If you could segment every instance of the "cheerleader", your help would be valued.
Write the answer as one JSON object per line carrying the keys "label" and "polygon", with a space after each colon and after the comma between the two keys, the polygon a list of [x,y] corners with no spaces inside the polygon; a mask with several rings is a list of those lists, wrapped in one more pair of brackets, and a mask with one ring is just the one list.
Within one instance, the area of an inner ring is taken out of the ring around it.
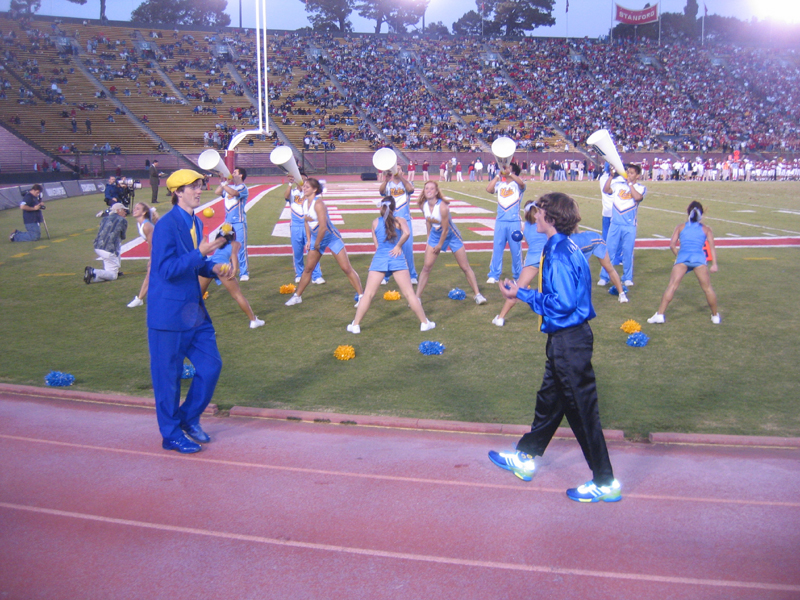
{"label": "cheerleader", "polygon": [[[523,234],[528,246],[526,258],[517,283],[520,288],[528,288],[538,274],[542,251],[547,240],[547,234],[537,232],[535,216],[537,209],[534,201],[528,201],[524,207],[524,214],[525,222]],[[500,313],[491,322],[499,327],[504,326],[505,318],[513,306],[517,303],[517,299],[507,299]]]}
{"label": "cheerleader", "polygon": [[287,307],[302,303],[302,295],[312,278],[312,273],[326,249],[330,249],[337,263],[345,274],[357,293],[356,307],[363,294],[363,290],[360,279],[356,271],[352,268],[340,233],[333,225],[329,218],[327,209],[321,197],[323,190],[321,183],[316,178],[307,178],[302,186],[303,202],[306,225],[306,235],[309,240],[306,244],[307,258],[303,273],[295,293],[285,304]]}
{"label": "cheerleader", "polygon": [[[718,268],[713,234],[711,229],[702,223],[703,207],[700,202],[694,201],[689,204],[687,211],[689,216],[688,221],[677,226],[674,231],[670,243],[670,248],[676,256],[676,260],[672,269],[669,283],[662,297],[658,311],[647,322],[653,324],[665,324],[665,312],[684,276],[687,272],[694,271],[706,298],[711,311],[711,320],[713,324],[719,324],[721,320],[718,312],[716,295],[711,285],[709,272],[717,272]],[[707,242],[712,266],[707,266],[707,257],[704,248]]]}
{"label": "cheerleader", "polygon": [[[290,237],[293,253],[293,262],[296,274],[295,283],[299,283],[304,269],[304,253],[307,243],[305,223],[303,208],[303,199],[301,190],[294,187],[295,182],[292,175],[288,175],[289,184],[285,194],[286,207],[291,211]],[[319,264],[312,271],[312,284],[325,284]]]}
{"label": "cheerleader", "polygon": [[[143,202],[139,202],[134,207],[132,214],[136,221],[139,235],[145,239],[150,248],[154,226],[158,219],[157,211]],[[130,303],[126,306],[132,308],[142,306],[148,290],[151,261],[148,257],[146,273],[139,292]]]}
{"label": "cheerleader", "polygon": [[[223,285],[250,320],[250,328],[254,329],[262,326],[266,323],[255,315],[249,303],[242,293],[237,277],[239,270],[239,263],[238,259],[241,245],[236,239],[236,234],[230,223],[225,223],[216,237],[225,237],[227,241],[224,246],[215,251],[210,258],[213,264],[224,265],[226,274],[228,269],[232,269],[233,273],[232,277],[224,277],[216,279],[218,285]],[[213,279],[200,276],[201,297],[204,297],[210,284]]]}
{"label": "cheerleader", "polygon": [[515,280],[519,278],[522,265],[521,243],[512,238],[512,233],[520,228],[519,212],[522,196],[526,188],[525,184],[520,177],[521,169],[516,163],[512,163],[496,175],[489,183],[485,191],[491,194],[496,194],[497,200],[497,214],[494,228],[493,249],[488,276],[487,283],[496,284],[501,278],[501,273],[503,269],[503,256],[507,244],[511,254],[512,275]]}
{"label": "cheerleader", "polygon": [[[404,178],[402,168],[398,165],[396,173],[384,172],[384,180],[379,189],[379,193],[383,196],[392,196],[395,200],[396,207],[395,216],[404,218],[409,228],[410,234],[403,246],[403,253],[407,263],[412,284],[418,284],[418,275],[414,264],[413,247],[413,226],[410,211],[409,202],[414,191],[414,186],[409,179]],[[384,285],[388,283],[388,275],[381,281]]]}
{"label": "cheerleader", "polygon": [[360,333],[360,322],[367,312],[385,273],[392,274],[408,304],[420,321],[420,331],[428,331],[435,328],[435,323],[428,320],[420,302],[414,292],[407,260],[404,254],[403,244],[411,237],[409,227],[404,217],[395,215],[396,205],[393,196],[384,196],[380,206],[380,217],[374,220],[372,226],[372,237],[377,249],[371,264],[363,297],[359,303],[353,322],[346,329],[355,334]]}
{"label": "cheerleader", "polygon": [[440,252],[449,248],[453,253],[458,266],[462,269],[473,292],[473,298],[477,304],[481,305],[487,302],[486,298],[480,293],[475,274],[468,262],[465,248],[459,232],[449,214],[449,201],[444,198],[436,182],[427,181],[418,199],[418,204],[426,219],[428,238],[425,254],[423,270],[420,274],[416,295],[420,299],[433,266]]}
{"label": "cheerleader", "polygon": [[580,249],[588,261],[591,256],[595,256],[599,261],[602,267],[607,272],[611,282],[618,292],[618,299],[620,303],[626,303],[629,301],[626,294],[627,288],[623,286],[620,276],[613,267],[604,239],[596,233],[591,231],[578,232],[577,230],[570,237]]}

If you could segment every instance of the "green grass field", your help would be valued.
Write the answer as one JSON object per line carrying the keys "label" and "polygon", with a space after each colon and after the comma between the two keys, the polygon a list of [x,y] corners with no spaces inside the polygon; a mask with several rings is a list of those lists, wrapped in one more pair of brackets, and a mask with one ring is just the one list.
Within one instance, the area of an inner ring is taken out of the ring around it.
{"label": "green grass field", "polygon": [[[514,308],[503,329],[490,324],[502,305],[499,290],[485,284],[490,252],[472,252],[469,257],[489,305],[448,300],[447,293],[452,287],[469,288],[450,254],[440,257],[424,295],[426,313],[438,326],[432,333],[421,333],[405,301],[389,302],[377,297],[357,337],[344,331],[354,314],[353,291],[329,254],[322,259],[327,285],[310,287],[302,305],[286,308],[278,287],[294,280],[289,256],[251,258],[251,281],[241,285],[257,315],[268,322],[261,330],[250,330],[245,316],[223,289],[212,286],[208,307],[216,327],[225,367],[214,400],[221,408],[243,405],[486,422],[529,423],[544,364],[544,335],[536,332],[536,317],[525,305]],[[673,257],[668,250],[637,250],[635,282],[628,305],[621,305],[602,288],[595,287],[595,360],[603,424],[636,439],[654,431],[668,431],[789,436],[800,436],[800,412],[797,408],[800,325],[797,297],[799,248],[719,249],[719,272],[713,276],[723,322],[712,326],[703,294],[693,276],[688,275],[667,313],[666,326],[647,325],[666,286]],[[115,282],[86,286],[81,279],[85,265],[95,265],[92,243],[98,224],[99,196],[49,202],[46,214],[52,240],[0,246],[0,266],[4,281],[0,295],[0,332],[4,341],[0,381],[44,386],[43,376],[53,369],[75,374],[75,388],[147,396],[151,394],[144,308],[125,307],[139,289],[145,261],[123,261],[124,277]],[[670,183],[648,182],[649,192],[639,214],[639,237],[670,236],[692,198],[701,200],[716,237],[800,236],[800,183]],[[528,198],[553,190],[568,192],[580,202],[584,225],[600,229],[600,202],[596,183],[529,183]],[[266,197],[249,212],[250,245],[288,243],[271,235],[283,205],[282,188]],[[442,184],[448,195],[493,211],[484,183]],[[620,325],[629,318],[640,322],[651,343],[645,348],[628,348]],[[0,211],[0,228],[5,234],[22,226],[20,210]],[[424,356],[418,352],[419,342],[432,338],[448,347],[442,356]],[[356,360],[338,362],[332,353],[341,343],[355,346]],[[368,229],[372,215],[347,216],[344,229]],[[353,255],[352,262],[365,282],[370,257]],[[462,227],[465,239],[484,239]],[[137,233],[131,218],[128,235]]]}

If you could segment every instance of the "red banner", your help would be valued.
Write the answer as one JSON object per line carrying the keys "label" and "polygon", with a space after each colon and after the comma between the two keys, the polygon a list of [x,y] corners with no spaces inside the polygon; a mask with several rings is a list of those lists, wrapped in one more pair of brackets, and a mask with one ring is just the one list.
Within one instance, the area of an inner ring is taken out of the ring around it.
{"label": "red banner", "polygon": [[616,11],[615,20],[622,23],[634,25],[638,25],[655,22],[659,20],[658,9],[658,4],[641,10],[631,10],[616,5]]}

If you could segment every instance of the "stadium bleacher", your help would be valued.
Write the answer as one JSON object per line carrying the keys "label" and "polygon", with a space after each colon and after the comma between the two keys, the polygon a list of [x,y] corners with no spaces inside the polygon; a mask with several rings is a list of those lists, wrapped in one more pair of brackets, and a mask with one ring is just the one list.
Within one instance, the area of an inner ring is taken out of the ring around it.
{"label": "stadium bleacher", "polygon": [[[282,137],[302,152],[367,153],[388,143],[405,152],[484,152],[497,135],[511,135],[526,152],[571,152],[595,129],[609,128],[623,152],[693,154],[740,152],[788,153],[800,151],[800,58],[795,51],[712,44],[603,44],[587,39],[526,38],[518,41],[479,39],[433,41],[412,36],[351,35],[339,38],[283,32],[269,36],[269,112]],[[257,86],[254,33],[230,29],[219,32],[146,28],[123,24],[63,23],[42,16],[23,23],[0,16],[2,40],[2,118],[5,127],[36,148],[74,161],[74,153],[143,157],[172,151],[176,156],[193,156],[210,146],[223,147],[235,132],[257,126]],[[278,142],[273,138],[247,140],[244,152],[265,154]]]}

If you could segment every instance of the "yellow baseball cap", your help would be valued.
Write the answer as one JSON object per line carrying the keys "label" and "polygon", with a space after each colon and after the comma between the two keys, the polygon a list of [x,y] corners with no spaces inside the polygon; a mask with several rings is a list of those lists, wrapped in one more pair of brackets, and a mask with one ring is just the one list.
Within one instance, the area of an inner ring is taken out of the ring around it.
{"label": "yellow baseball cap", "polygon": [[166,182],[166,186],[170,192],[175,192],[179,187],[188,185],[198,180],[204,179],[202,174],[190,169],[181,169],[176,171],[170,175]]}

